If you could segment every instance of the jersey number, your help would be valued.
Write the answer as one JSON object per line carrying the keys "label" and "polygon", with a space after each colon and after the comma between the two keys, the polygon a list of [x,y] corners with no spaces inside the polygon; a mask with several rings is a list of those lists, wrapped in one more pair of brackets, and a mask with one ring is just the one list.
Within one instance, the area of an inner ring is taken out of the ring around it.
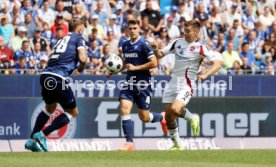
{"label": "jersey number", "polygon": [[70,36],[65,36],[65,37],[59,40],[58,41],[55,46],[53,50],[53,53],[61,53],[65,52],[66,49],[69,41],[70,40]]}

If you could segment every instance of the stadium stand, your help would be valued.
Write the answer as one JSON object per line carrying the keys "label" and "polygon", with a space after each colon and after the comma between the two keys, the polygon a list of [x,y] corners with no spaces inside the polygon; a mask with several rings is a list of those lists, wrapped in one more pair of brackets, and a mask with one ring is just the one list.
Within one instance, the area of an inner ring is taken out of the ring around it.
{"label": "stadium stand", "polygon": [[[112,53],[121,54],[120,45],[127,37],[126,23],[128,19],[137,18],[141,20],[142,35],[149,41],[157,41],[160,48],[164,47],[169,41],[179,37],[183,37],[185,20],[197,19],[201,21],[201,35],[203,42],[205,42],[213,49],[222,54],[222,59],[224,63],[224,68],[217,74],[224,75],[275,75],[276,63],[276,5],[274,0],[200,0],[182,0],[174,1],[167,12],[161,12],[162,1],[154,0],[141,0],[137,1],[131,0],[7,0],[0,3],[0,75],[27,74],[37,74],[44,68],[53,47],[56,41],[68,33],[68,22],[72,19],[78,18],[84,21],[86,29],[83,35],[87,40],[89,62],[84,73],[87,75],[92,74],[101,75],[105,70],[104,61]],[[174,58],[172,54],[169,58],[160,59],[160,67],[156,69],[152,70],[152,74],[165,75],[169,75],[174,64]],[[208,69],[208,62],[203,62],[201,66],[201,71]]]}

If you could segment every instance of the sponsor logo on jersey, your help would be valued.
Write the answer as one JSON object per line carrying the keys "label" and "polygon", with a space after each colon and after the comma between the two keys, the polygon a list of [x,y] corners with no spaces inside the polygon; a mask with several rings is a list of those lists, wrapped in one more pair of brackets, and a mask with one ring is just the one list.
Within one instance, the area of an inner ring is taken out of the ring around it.
{"label": "sponsor logo on jersey", "polygon": [[190,51],[194,51],[195,49],[194,45],[193,47],[192,45],[190,48]]}
{"label": "sponsor logo on jersey", "polygon": [[[57,130],[53,132],[46,137],[49,139],[66,139],[73,138],[74,134],[75,135],[76,128],[77,122],[76,124],[76,119],[72,119],[69,124],[66,125],[60,129]],[[42,110],[46,110],[44,102],[41,102],[35,109],[33,112],[31,119],[31,125],[32,129],[33,129],[37,116],[39,115]],[[50,125],[56,117],[57,117],[63,113],[64,113],[64,111],[60,105],[58,105],[55,111],[51,116],[45,125],[44,125],[43,129]]]}
{"label": "sponsor logo on jersey", "polygon": [[124,56],[126,58],[138,58],[138,54],[136,53],[125,53]]}

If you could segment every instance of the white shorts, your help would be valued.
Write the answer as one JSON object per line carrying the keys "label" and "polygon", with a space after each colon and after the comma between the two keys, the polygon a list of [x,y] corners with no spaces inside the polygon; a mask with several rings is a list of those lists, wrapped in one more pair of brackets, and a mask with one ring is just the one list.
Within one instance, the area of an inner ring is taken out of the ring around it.
{"label": "white shorts", "polygon": [[177,81],[177,78],[171,78],[171,79],[167,85],[165,90],[163,94],[162,103],[173,103],[176,99],[180,100],[186,105],[187,105],[191,98],[193,93],[194,82],[192,82],[188,81],[188,83],[184,78],[183,82],[181,82]]}

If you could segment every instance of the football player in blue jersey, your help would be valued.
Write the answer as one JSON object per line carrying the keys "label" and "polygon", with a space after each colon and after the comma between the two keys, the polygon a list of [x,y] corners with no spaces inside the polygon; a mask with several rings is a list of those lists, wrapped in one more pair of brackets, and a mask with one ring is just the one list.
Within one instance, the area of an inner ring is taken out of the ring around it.
{"label": "football player in blue jersey", "polygon": [[[47,66],[43,71],[40,77],[40,82],[42,89],[42,96],[46,106],[46,110],[41,111],[37,118],[32,132],[29,139],[25,144],[25,148],[32,151],[39,152],[43,150],[48,152],[48,148],[46,142],[46,136],[52,132],[56,130],[61,128],[69,123],[71,119],[72,119],[78,115],[78,110],[76,106],[75,98],[71,89],[68,85],[66,78],[70,76],[76,68],[78,72],[82,72],[84,70],[87,59],[85,41],[82,35],[84,28],[84,24],[82,20],[73,19],[69,24],[69,28],[70,32],[56,43],[49,58]],[[61,105],[65,112],[55,118],[51,124],[44,129],[43,128],[52,114],[53,114],[57,106],[57,102]]]}
{"label": "football player in blue jersey", "polygon": [[[157,67],[157,60],[153,53],[152,49],[150,45],[144,38],[139,35],[140,31],[140,24],[139,20],[129,20],[128,23],[129,40],[125,41],[122,45],[122,56],[124,60],[124,66],[127,70],[127,74],[126,81],[123,86],[119,96],[120,104],[120,110],[122,122],[122,126],[124,134],[126,139],[126,143],[119,150],[126,151],[135,150],[135,147],[133,143],[133,128],[132,121],[130,115],[131,110],[134,103],[136,103],[138,109],[137,110],[140,119],[144,122],[150,122],[152,123],[157,122],[161,123],[164,134],[167,134],[166,124],[163,113],[159,113],[149,112],[150,108],[151,94],[152,91],[150,83],[151,78],[150,69]],[[112,74],[108,72],[106,75],[108,76]]]}

